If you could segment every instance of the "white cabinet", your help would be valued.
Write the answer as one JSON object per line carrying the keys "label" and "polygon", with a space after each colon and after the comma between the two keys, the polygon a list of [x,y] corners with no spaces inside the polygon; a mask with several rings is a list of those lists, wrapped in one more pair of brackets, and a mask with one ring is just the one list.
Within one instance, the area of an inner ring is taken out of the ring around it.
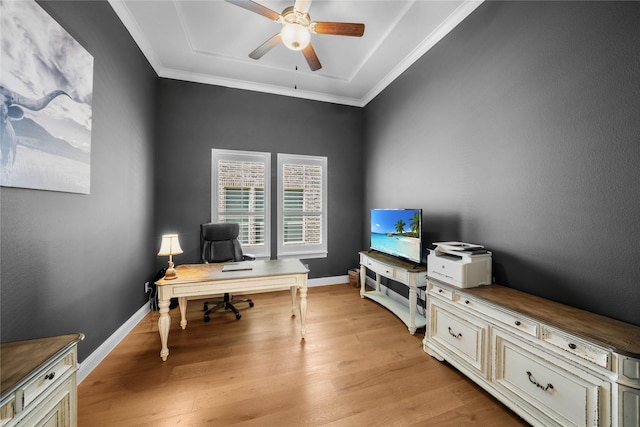
{"label": "white cabinet", "polygon": [[2,360],[0,407],[0,427],[26,426],[68,426],[75,427],[77,423],[77,387],[76,382],[77,360],[77,343],[85,337],[82,333],[62,336],[1,344]]}
{"label": "white cabinet", "polygon": [[459,289],[430,278],[427,290],[427,315],[428,325],[423,343],[425,352],[440,360],[446,360],[534,426],[640,426],[640,327],[617,321],[497,285],[466,289]]}
{"label": "white cabinet", "polygon": [[[416,312],[417,296],[417,288],[426,286],[427,282],[426,275],[426,267],[409,263],[381,253],[370,251],[360,252],[360,277],[361,289],[360,294],[362,298],[366,297],[384,306],[401,319],[407,326],[410,333],[414,334],[417,328],[426,327],[426,318]],[[380,286],[382,277],[389,278],[408,287],[409,293],[409,307],[382,292]],[[376,281],[375,290],[366,291],[366,272],[367,268],[375,273]]]}

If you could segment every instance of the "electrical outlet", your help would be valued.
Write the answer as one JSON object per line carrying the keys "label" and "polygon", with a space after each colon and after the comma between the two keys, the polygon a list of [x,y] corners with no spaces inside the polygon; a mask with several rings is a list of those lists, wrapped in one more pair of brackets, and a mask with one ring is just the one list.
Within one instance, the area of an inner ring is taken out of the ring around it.
{"label": "electrical outlet", "polygon": [[149,282],[148,281],[144,283],[144,292],[147,293],[151,290],[150,289]]}

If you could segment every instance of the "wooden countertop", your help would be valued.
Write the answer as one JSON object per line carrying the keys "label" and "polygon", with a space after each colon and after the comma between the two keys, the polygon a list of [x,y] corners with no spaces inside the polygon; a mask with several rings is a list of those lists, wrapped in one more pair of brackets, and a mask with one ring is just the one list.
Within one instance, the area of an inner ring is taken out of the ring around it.
{"label": "wooden countertop", "polygon": [[67,350],[73,345],[84,339],[84,335],[80,333],[53,337],[4,343],[0,343],[0,395],[4,396],[5,393],[11,392],[22,383],[22,381],[28,378],[30,374],[58,354]]}
{"label": "wooden countertop", "polygon": [[361,251],[360,253],[372,259],[406,270],[410,272],[426,272],[426,265],[411,262],[402,260],[398,258],[372,250],[370,251]]}
{"label": "wooden countertop", "polygon": [[464,289],[450,287],[460,293],[467,293],[483,300],[490,304],[518,312],[547,325],[559,328],[580,337],[586,338],[609,348],[616,353],[635,358],[640,358],[640,327],[549,300],[513,289],[498,285],[490,285]]}

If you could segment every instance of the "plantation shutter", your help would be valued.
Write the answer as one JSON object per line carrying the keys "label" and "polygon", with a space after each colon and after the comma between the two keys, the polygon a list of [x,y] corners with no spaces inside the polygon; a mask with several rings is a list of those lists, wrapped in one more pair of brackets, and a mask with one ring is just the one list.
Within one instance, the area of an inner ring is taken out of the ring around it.
{"label": "plantation shutter", "polygon": [[270,153],[262,153],[222,150],[213,150],[212,161],[212,222],[232,222],[240,224],[240,234],[239,239],[245,252],[249,252],[258,257],[268,257],[270,253],[269,236],[268,182],[270,161]]}
{"label": "plantation shutter", "polygon": [[326,157],[299,156],[279,154],[279,202],[278,215],[281,220],[281,228],[279,234],[278,257],[292,256],[309,257],[315,257],[326,256]]}

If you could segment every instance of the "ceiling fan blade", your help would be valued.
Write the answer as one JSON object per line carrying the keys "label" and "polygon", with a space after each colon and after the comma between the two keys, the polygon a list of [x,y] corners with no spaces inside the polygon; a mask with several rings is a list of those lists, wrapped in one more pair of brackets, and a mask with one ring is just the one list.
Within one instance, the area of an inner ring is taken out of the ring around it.
{"label": "ceiling fan blade", "polygon": [[256,60],[259,59],[280,43],[281,43],[281,37],[280,33],[278,33],[272,37],[265,42],[249,54],[249,57]]}
{"label": "ceiling fan blade", "polygon": [[312,71],[316,71],[323,67],[322,66],[311,44],[310,43],[307,47],[302,50],[302,52],[311,70]]}
{"label": "ceiling fan blade", "polygon": [[280,14],[268,8],[253,1],[249,0],[224,0],[227,2],[243,8],[255,13],[259,14],[265,17],[274,21],[278,21],[280,18]]}
{"label": "ceiling fan blade", "polygon": [[353,23],[331,22],[316,22],[311,25],[312,31],[318,34],[325,34],[346,36],[361,37],[364,33],[365,25],[361,23]]}
{"label": "ceiling fan blade", "polygon": [[304,14],[308,13],[310,6],[312,0],[296,0],[294,5],[294,9],[299,12]]}

